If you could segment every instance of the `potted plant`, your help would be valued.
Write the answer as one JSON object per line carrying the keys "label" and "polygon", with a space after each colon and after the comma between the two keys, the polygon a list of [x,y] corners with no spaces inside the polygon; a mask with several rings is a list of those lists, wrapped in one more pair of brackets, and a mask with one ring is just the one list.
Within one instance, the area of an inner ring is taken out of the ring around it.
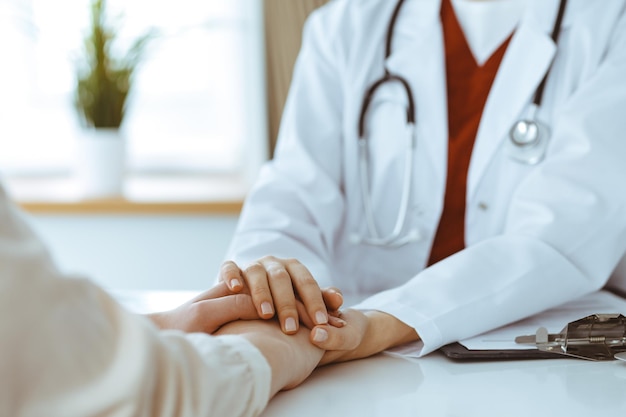
{"label": "potted plant", "polygon": [[95,198],[112,197],[121,194],[125,167],[126,146],[122,131],[129,95],[132,90],[136,70],[142,59],[147,43],[154,33],[150,32],[136,39],[124,53],[119,51],[117,27],[112,23],[107,15],[106,0],[90,0],[90,24],[84,40],[81,56],[77,63],[76,74],[76,84],[74,100],[84,132],[78,143],[78,170],[82,185],[84,197]]}

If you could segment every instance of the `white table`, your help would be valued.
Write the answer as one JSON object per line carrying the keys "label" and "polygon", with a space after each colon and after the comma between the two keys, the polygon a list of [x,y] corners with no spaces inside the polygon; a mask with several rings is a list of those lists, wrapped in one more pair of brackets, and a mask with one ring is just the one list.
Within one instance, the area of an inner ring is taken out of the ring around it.
{"label": "white table", "polygon": [[[548,417],[626,416],[626,361],[594,362],[572,359],[483,362],[460,362],[451,360],[437,352],[423,358],[410,360],[382,354],[367,359],[323,367],[315,371],[307,381],[296,389],[280,393],[272,400],[262,417],[414,417],[418,416],[433,417],[493,417]],[[161,310],[173,307],[192,297],[194,292],[155,292],[129,293],[116,293],[123,304],[138,312]]]}
{"label": "white table", "polygon": [[302,385],[296,389],[278,394],[270,403],[263,417],[327,417],[344,416],[377,417],[453,416],[472,417],[557,416],[561,417],[626,416],[626,363],[617,361],[599,363],[573,359],[485,362],[455,362],[437,352],[424,358],[409,360],[383,355],[343,364],[333,365],[319,369]]}

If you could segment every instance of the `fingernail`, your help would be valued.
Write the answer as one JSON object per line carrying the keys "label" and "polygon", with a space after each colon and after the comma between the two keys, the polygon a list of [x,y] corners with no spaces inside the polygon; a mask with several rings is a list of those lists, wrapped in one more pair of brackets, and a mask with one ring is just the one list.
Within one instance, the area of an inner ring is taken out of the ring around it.
{"label": "fingernail", "polygon": [[325,324],[328,322],[328,318],[326,314],[325,313],[321,311],[317,311],[315,314],[315,316],[317,324]]}
{"label": "fingernail", "polygon": [[272,307],[270,303],[266,301],[261,304],[261,310],[263,315],[265,315],[272,314],[273,312]]}
{"label": "fingernail", "polygon": [[319,328],[315,330],[315,331],[313,339],[316,342],[323,342],[327,340],[328,338],[328,334],[326,330]]}
{"label": "fingernail", "polygon": [[332,289],[329,291],[337,295],[343,300],[343,296],[342,293],[339,292],[333,289]]}
{"label": "fingernail", "polygon": [[330,321],[329,319],[329,324],[330,324],[336,327],[343,327],[348,323],[343,320],[339,318],[333,317]]}
{"label": "fingernail", "polygon": [[290,317],[288,317],[285,321],[285,330],[290,332],[296,330],[296,322],[294,318]]}
{"label": "fingernail", "polygon": [[234,278],[233,280],[232,278],[230,282],[231,288],[236,288],[241,286],[241,282],[238,279]]}

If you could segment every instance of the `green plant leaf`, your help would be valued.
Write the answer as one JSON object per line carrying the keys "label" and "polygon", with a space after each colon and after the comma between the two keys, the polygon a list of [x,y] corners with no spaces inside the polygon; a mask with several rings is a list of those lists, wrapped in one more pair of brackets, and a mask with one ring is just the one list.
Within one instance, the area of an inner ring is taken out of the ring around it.
{"label": "green plant leaf", "polygon": [[74,103],[83,124],[90,127],[103,128],[118,128],[122,125],[126,111],[127,99],[132,90],[136,70],[143,58],[147,45],[158,35],[155,30],[149,31],[135,40],[125,53],[120,56],[113,56],[112,47],[116,39],[118,28],[110,23],[106,9],[106,0],[92,0],[90,5],[91,17],[91,24],[83,42],[82,59],[77,63],[76,74],[76,87]]}

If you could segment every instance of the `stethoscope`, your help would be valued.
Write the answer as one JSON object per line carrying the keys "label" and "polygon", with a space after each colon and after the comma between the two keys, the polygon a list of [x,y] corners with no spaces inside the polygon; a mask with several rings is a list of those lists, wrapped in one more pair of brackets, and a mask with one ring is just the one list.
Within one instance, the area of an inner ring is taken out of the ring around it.
{"label": "stethoscope", "polygon": [[[409,203],[412,185],[413,162],[416,150],[415,123],[415,106],[412,90],[407,80],[400,75],[392,74],[385,66],[383,76],[374,82],[366,91],[361,107],[358,125],[358,174],[368,235],[352,234],[351,239],[352,243],[380,246],[397,247],[419,240],[421,236],[418,229],[412,229],[402,236],[408,215]],[[386,236],[381,236],[376,225],[373,212],[368,178],[369,168],[367,153],[367,141],[365,133],[365,120],[368,109],[374,95],[380,86],[392,82],[400,84],[404,90],[407,98],[406,118],[407,122],[407,147],[400,204],[395,224],[391,232]],[[515,122],[509,133],[509,156],[519,162],[531,165],[539,163],[545,154],[550,134],[548,126],[536,119],[536,115],[541,103],[546,81],[549,73],[549,69],[535,92],[527,117]],[[385,46],[385,62],[390,55],[395,25],[404,0],[399,0],[394,9],[387,30]],[[559,8],[552,32],[551,37],[555,45],[557,44],[567,0],[560,0]]]}

